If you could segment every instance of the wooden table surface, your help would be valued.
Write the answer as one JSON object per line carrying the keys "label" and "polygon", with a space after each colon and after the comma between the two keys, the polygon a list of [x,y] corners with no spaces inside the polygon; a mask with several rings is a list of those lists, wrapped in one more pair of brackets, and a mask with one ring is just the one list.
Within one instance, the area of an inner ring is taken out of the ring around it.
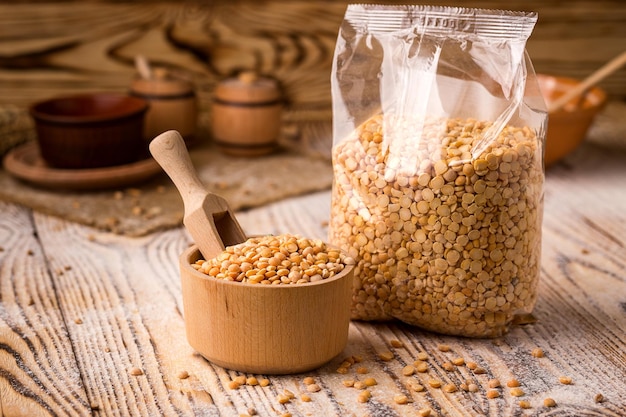
{"label": "wooden table surface", "polygon": [[[193,352],[186,342],[177,258],[191,240],[182,227],[139,238],[126,238],[38,213],[20,206],[0,202],[0,417],[75,416],[314,416],[419,416],[431,409],[431,416],[626,416],[626,154],[588,146],[547,173],[540,294],[534,314],[537,322],[514,327],[508,335],[494,340],[466,339],[438,335],[397,323],[351,323],[348,346],[342,354],[317,371],[291,376],[244,375],[270,379],[270,386],[246,385],[230,390],[229,382],[242,375],[211,364]],[[134,73],[133,57],[140,52],[157,64],[185,69],[197,81],[200,104],[207,108],[215,81],[239,68],[250,68],[278,77],[292,101],[290,120],[328,121],[330,116],[328,74],[337,30],[346,2],[258,2],[93,1],[89,2],[1,2],[0,14],[0,104],[24,106],[48,96],[98,89],[125,91]],[[539,10],[541,20],[528,46],[538,71],[584,77],[622,50],[624,35],[622,0],[580,0],[565,8],[561,0],[512,1],[511,8]],[[291,232],[326,239],[330,193],[325,190],[237,214],[248,234]],[[359,403],[359,389],[344,386],[344,381],[376,379],[369,402]],[[428,355],[428,372],[405,376],[402,369],[424,352]],[[604,84],[614,96],[625,97],[624,69]],[[485,373],[455,365],[449,372],[447,363],[459,358],[476,363]],[[505,383],[518,378],[525,396],[513,397]],[[362,358],[344,374],[336,372],[345,358]],[[492,379],[500,379],[499,398],[487,399]],[[455,393],[429,386],[431,380],[460,387]],[[304,378],[312,377],[322,390],[309,393]],[[472,6],[501,7],[495,0],[472,2]],[[283,405],[277,397],[288,389],[295,397]],[[541,347],[546,357],[536,359],[530,352]],[[478,392],[459,389],[468,379]],[[377,354],[389,351],[395,356],[384,362]],[[394,397],[404,394],[409,404],[397,404]],[[553,398],[557,407],[545,408],[544,399]],[[467,4],[466,0],[436,2],[440,4]],[[519,400],[529,401],[531,408],[521,409]],[[561,384],[559,377],[570,377],[572,384]],[[423,392],[412,390],[419,382]]]}
{"label": "wooden table surface", "polygon": [[[536,323],[515,326],[507,336],[492,340],[468,339],[437,335],[397,323],[351,323],[348,346],[341,355],[317,371],[288,376],[244,375],[270,379],[270,386],[246,385],[231,390],[228,383],[241,374],[212,365],[190,349],[185,336],[177,258],[191,240],[182,227],[139,238],[126,238],[44,215],[13,204],[0,204],[0,416],[31,416],[282,416],[418,416],[425,409],[438,416],[626,416],[626,154],[587,145],[567,161],[552,168],[547,172],[540,293],[534,313]],[[318,238],[326,238],[330,193],[326,191],[290,199],[237,214],[248,234],[291,232]],[[363,381],[370,377],[376,380],[370,401],[361,404],[357,388],[344,386],[345,380]],[[428,353],[428,372],[404,376],[403,367],[414,362],[421,351]],[[459,387],[468,380],[477,386],[478,392],[450,391],[430,386],[430,380]],[[525,395],[519,398],[511,395],[506,383],[517,378]],[[361,358],[346,374],[336,372],[344,358]],[[499,398],[488,399],[489,380],[500,379]],[[304,377],[312,377],[322,390],[309,392]],[[296,395],[285,405],[277,400],[286,389]],[[461,357],[467,363],[447,371],[447,363]],[[472,361],[485,371],[484,375],[467,368]],[[393,359],[385,362],[377,354],[392,351]],[[557,402],[553,409],[542,405],[548,396]],[[408,404],[395,403],[399,393],[408,396]],[[546,356],[537,359],[531,352],[540,347]],[[421,393],[409,388],[419,382],[426,389]],[[529,401],[531,408],[521,409],[520,400]],[[571,377],[571,384],[562,384],[560,377]],[[451,351],[443,352],[440,345],[447,345]]]}

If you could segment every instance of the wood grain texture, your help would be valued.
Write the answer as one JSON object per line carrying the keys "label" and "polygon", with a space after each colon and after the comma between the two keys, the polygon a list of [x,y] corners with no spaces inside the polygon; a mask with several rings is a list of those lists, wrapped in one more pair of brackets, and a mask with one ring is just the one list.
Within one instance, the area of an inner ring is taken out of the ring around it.
{"label": "wood grain texture", "polygon": [[[0,412],[3,417],[42,416],[248,416],[253,408],[260,416],[279,416],[289,411],[293,416],[417,416],[420,409],[431,408],[436,416],[626,416],[626,332],[626,221],[625,154],[587,145],[547,173],[543,238],[542,276],[534,323],[516,326],[508,335],[494,340],[468,339],[433,334],[398,323],[351,322],[348,346],[338,357],[314,372],[286,376],[244,375],[271,379],[268,387],[245,385],[233,391],[227,384],[240,374],[211,364],[193,352],[186,341],[177,258],[191,241],[184,229],[174,229],[141,238],[126,238],[36,213],[11,204],[0,203]],[[325,239],[331,193],[323,191],[236,214],[247,234],[291,232]],[[517,377],[532,408],[523,411],[507,387],[498,388],[501,398],[486,399],[489,379],[498,378],[502,384]],[[363,380],[368,377],[376,378],[369,403],[358,402],[359,390],[343,386],[346,379]],[[430,379],[459,386],[468,379],[480,388],[475,394],[461,390],[451,393],[428,386]],[[428,372],[404,376],[403,367],[414,362],[420,352],[428,352]],[[447,363],[460,357],[485,369],[482,375],[463,365],[446,371]],[[345,357],[362,357],[343,374],[336,372]],[[303,379],[311,375],[322,389],[309,393]],[[426,391],[414,392],[405,387],[408,379],[419,381]],[[283,405],[276,398],[287,389],[296,397]],[[406,394],[411,402],[403,405],[394,402],[395,394]],[[546,397],[554,398],[558,406],[549,410],[541,404]],[[545,358],[534,358],[530,352],[539,346],[545,353]],[[573,385],[559,384],[560,375],[573,378]],[[384,361],[377,354],[392,351],[393,359]],[[597,404],[594,399],[600,392],[606,400]],[[301,400],[302,393],[311,396],[311,403]],[[446,352],[439,349],[442,343],[451,348]],[[179,378],[184,370],[190,377]]]}
{"label": "wood grain texture", "polygon": [[[252,70],[278,79],[288,99],[287,119],[303,121],[330,120],[330,71],[337,31],[348,1],[297,2],[281,0],[255,2],[239,1],[135,2],[123,1],[6,3],[0,5],[0,103],[24,106],[41,98],[96,89],[127,91],[134,73],[134,56],[141,53],[154,64],[165,66],[192,80],[197,86],[201,110],[208,110],[214,87],[218,80],[241,70]],[[576,0],[565,3],[559,0],[507,1],[506,8],[537,11],[540,18],[527,47],[537,71],[583,78],[623,51],[626,38],[626,8],[621,0]],[[626,98],[626,69],[622,69],[601,84],[613,98]],[[503,3],[496,0],[433,0],[432,4],[494,8],[503,8]]]}
{"label": "wood grain texture", "polygon": [[[80,378],[89,399],[82,404],[87,414],[94,408],[106,415],[142,415],[175,414],[172,410],[191,406],[178,404],[177,397],[167,402],[159,401],[170,396],[165,382],[176,377],[162,371],[162,366],[176,362],[187,348],[184,339],[164,345],[174,350],[162,356],[163,362],[159,362],[158,347],[151,340],[166,340],[180,331],[181,316],[177,301],[179,289],[177,281],[161,282],[177,274],[173,264],[154,270],[150,267],[151,262],[146,256],[167,259],[171,235],[180,237],[180,231],[164,235],[162,241],[116,241],[115,236],[104,236],[94,241],[90,231],[56,219],[35,215],[40,239],[50,242],[50,247],[44,249],[48,267],[54,283],[54,291],[63,314],[64,324],[72,341],[72,367],[67,367],[81,372]],[[57,412],[61,415],[73,415],[81,404],[70,404]],[[143,371],[139,377],[131,374],[134,367]],[[156,304],[146,304],[141,301],[146,299],[159,300]],[[61,389],[64,385],[60,380],[53,384]],[[43,408],[40,413],[28,415],[49,415]],[[183,246],[174,246],[174,251],[181,252]],[[148,246],[155,251],[151,254],[144,251]],[[54,352],[55,347],[52,343],[47,350]],[[13,415],[21,415],[18,409]],[[49,326],[54,330],[60,326]]]}
{"label": "wood grain texture", "polygon": [[[397,323],[351,323],[348,346],[340,356],[312,373],[270,377],[270,387],[245,385],[234,391],[227,384],[241,374],[213,365],[196,354],[186,341],[177,258],[192,240],[180,227],[139,238],[126,238],[37,213],[13,204],[0,203],[0,416],[235,416],[250,414],[275,417],[289,412],[295,416],[416,416],[421,409],[430,407],[437,416],[626,416],[626,196],[624,162],[626,154],[586,145],[547,173],[541,283],[535,323],[517,326],[506,336],[490,341],[439,336]],[[98,89],[126,91],[133,73],[133,58],[139,52],[195,81],[202,107],[207,110],[216,80],[240,69],[254,69],[279,79],[289,98],[288,120],[296,122],[304,140],[323,153],[328,145],[330,108],[329,74],[336,33],[346,3],[337,2],[288,2],[279,0],[259,2],[41,2],[0,3],[0,104],[23,106],[46,96]],[[584,77],[624,48],[626,11],[621,0],[530,1],[506,3],[512,8],[537,9],[541,18],[528,46],[537,70]],[[247,234],[291,232],[326,239],[330,192],[319,192],[236,214]],[[486,399],[488,379],[519,379],[532,408],[524,411],[504,386],[498,399]],[[358,389],[343,386],[346,379],[376,378],[370,402],[358,402]],[[626,97],[626,73],[623,69],[602,84],[613,96]],[[459,386],[467,380],[476,384],[480,391],[448,393],[429,386],[430,379]],[[429,371],[405,377],[403,367],[414,362],[420,352],[428,352]],[[445,364],[458,357],[476,363],[486,371],[481,375],[462,365],[447,372]],[[336,372],[345,357],[362,357],[343,374]],[[303,379],[311,375],[322,389],[310,394]],[[286,389],[296,394],[293,400],[281,405],[276,398]],[[406,387],[407,379],[422,383],[425,392],[413,392]],[[471,3],[479,7],[502,7],[501,1],[487,0]],[[541,404],[546,397],[554,397],[558,406],[549,410]],[[545,358],[534,358],[529,352],[538,346],[546,352]],[[403,393],[411,403],[397,405],[393,397]],[[393,359],[384,362],[377,354],[391,350]],[[572,376],[573,385],[560,384],[559,376]],[[593,399],[601,392],[606,399],[599,403]],[[443,343],[451,348],[447,353],[438,348]],[[310,395],[312,402],[302,401],[301,394]],[[404,347],[392,347],[392,341],[400,341]],[[468,5],[459,1],[446,4]]]}
{"label": "wood grain texture", "polygon": [[73,415],[87,416],[89,408],[86,392],[77,367],[71,338],[62,307],[59,303],[52,274],[45,259],[46,255],[36,236],[31,216],[28,212],[16,206],[2,204],[0,226],[0,337],[0,415],[13,416],[65,414],[68,410]]}

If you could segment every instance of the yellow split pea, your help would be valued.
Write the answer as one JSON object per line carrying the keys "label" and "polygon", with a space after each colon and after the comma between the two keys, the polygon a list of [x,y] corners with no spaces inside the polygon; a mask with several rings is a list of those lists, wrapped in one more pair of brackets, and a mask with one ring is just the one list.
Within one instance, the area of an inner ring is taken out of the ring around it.
{"label": "yellow split pea", "polygon": [[271,235],[251,238],[240,244],[226,247],[224,251],[215,258],[208,260],[199,260],[192,266],[197,270],[215,278],[254,284],[276,285],[283,284],[300,284],[319,281],[332,277],[341,272],[345,266],[355,263],[352,259],[342,254],[340,250],[332,248],[319,239],[310,239],[288,234],[275,236]]}
{"label": "yellow split pea", "polygon": [[353,319],[380,320],[395,318],[437,332],[469,336],[497,336],[505,332],[514,315],[531,309],[535,303],[540,254],[542,189],[544,177],[541,159],[541,141],[529,127],[505,126],[487,145],[481,140],[494,130],[492,122],[469,119],[448,119],[428,118],[415,121],[386,114],[372,117],[333,148],[334,179],[329,230],[330,243],[341,248],[356,261],[352,313]]}

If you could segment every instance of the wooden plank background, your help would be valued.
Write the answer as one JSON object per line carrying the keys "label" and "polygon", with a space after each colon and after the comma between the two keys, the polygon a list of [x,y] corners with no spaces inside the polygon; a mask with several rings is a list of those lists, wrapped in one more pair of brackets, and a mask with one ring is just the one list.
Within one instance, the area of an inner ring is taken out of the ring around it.
{"label": "wooden plank background", "polygon": [[[348,2],[344,1],[216,1],[99,1],[79,2],[21,1],[0,3],[0,104],[23,106],[41,98],[96,89],[126,91],[134,72],[133,57],[140,52],[155,64],[166,66],[195,81],[203,110],[207,108],[216,81],[241,69],[251,69],[276,78],[281,82],[289,102],[288,119],[310,121],[330,119],[330,70],[337,31]],[[495,0],[434,0],[427,3],[463,6],[533,10],[539,12],[539,21],[527,47],[537,71],[582,78],[625,49],[626,43],[626,4],[623,0],[521,0],[504,2]],[[626,67],[601,84],[613,98],[626,98]]]}

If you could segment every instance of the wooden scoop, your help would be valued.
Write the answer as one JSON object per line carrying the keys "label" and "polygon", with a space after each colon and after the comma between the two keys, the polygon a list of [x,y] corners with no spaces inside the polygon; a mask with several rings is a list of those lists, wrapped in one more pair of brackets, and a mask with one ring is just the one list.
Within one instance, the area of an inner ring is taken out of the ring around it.
{"label": "wooden scoop", "polygon": [[184,217],[183,222],[205,259],[210,259],[215,257],[223,251],[225,247],[243,242],[247,239],[242,229],[225,199],[208,191],[201,182],[194,168],[181,135],[175,129],[163,133],[152,140],[149,146],[151,154],[172,180],[180,193],[184,204]]}

